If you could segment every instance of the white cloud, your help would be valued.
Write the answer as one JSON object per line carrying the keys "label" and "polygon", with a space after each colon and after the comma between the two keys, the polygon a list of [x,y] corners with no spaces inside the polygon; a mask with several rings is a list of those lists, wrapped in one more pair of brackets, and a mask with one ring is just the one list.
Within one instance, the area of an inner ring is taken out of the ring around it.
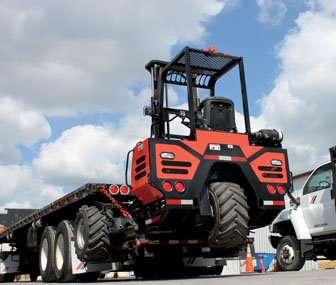
{"label": "white cloud", "polygon": [[[117,129],[112,126],[95,126],[91,125],[77,126],[65,131],[60,138],[53,142],[42,145],[40,154],[38,158],[34,159],[32,164],[34,169],[44,181],[58,185],[64,185],[77,188],[83,184],[90,182],[124,183],[125,164],[127,152],[132,149],[139,140],[135,134],[144,128],[139,121],[131,117],[127,117],[124,121],[126,124],[122,127],[129,130],[128,134],[124,131]],[[149,136],[149,128],[147,133],[142,136],[143,139]]]}
{"label": "white cloud", "polygon": [[124,109],[124,113],[117,125],[112,123],[98,126],[90,125],[76,126],[63,132],[61,137],[52,142],[42,144],[40,151],[39,156],[33,160],[32,167],[39,176],[44,181],[51,184],[70,187],[74,189],[89,182],[124,183],[125,171],[125,164],[127,152],[133,148],[137,142],[148,137],[150,132],[150,119],[143,117],[142,108],[149,101],[150,95],[150,89],[144,89],[137,95],[131,92],[127,93],[126,100],[132,102],[129,107]]}
{"label": "white cloud", "polygon": [[0,165],[1,196],[1,206],[9,207],[30,208],[40,208],[64,195],[62,189],[63,188],[45,184],[42,180],[38,179],[32,169],[28,166],[20,166],[14,165],[4,166]]}
{"label": "white cloud", "polygon": [[39,1],[24,2],[17,0],[0,2],[0,32],[2,39],[0,46],[0,91],[30,103],[42,113],[50,115],[66,115],[78,112],[101,110],[111,112],[118,109],[118,106],[128,103],[123,96],[133,84],[149,85],[149,77],[143,66],[152,58],[169,60],[171,47],[177,44],[200,43],[206,34],[204,23],[223,9],[225,3],[218,0],[159,1],[155,0],[137,1],[101,1]]}
{"label": "white cloud", "polygon": [[25,105],[21,102],[8,97],[0,97],[0,122],[1,120],[0,131],[1,134],[0,139],[0,161],[10,163],[17,163],[21,158],[21,153],[14,145],[21,144],[27,147],[31,147],[40,140],[48,138],[51,134],[50,126],[43,116],[31,108]]}
{"label": "white cloud", "polygon": [[285,4],[282,0],[256,0],[257,5],[260,9],[258,16],[258,20],[263,23],[267,23],[273,25],[279,25],[282,21],[287,11],[287,8]]}
{"label": "white cloud", "polygon": [[328,148],[336,144],[336,137],[333,131],[333,127],[336,120],[336,114],[335,110],[336,100],[335,92],[336,88],[336,16],[329,12],[327,3],[331,5],[330,9],[334,9],[334,2],[322,1],[325,9],[311,10],[299,15],[296,21],[296,28],[286,35],[283,41],[278,47],[277,53],[280,60],[281,71],[275,81],[275,86],[271,93],[262,99],[262,115],[257,119],[266,123],[267,127],[283,129],[284,135],[284,145],[289,149],[291,169],[296,173],[309,170],[328,158]]}

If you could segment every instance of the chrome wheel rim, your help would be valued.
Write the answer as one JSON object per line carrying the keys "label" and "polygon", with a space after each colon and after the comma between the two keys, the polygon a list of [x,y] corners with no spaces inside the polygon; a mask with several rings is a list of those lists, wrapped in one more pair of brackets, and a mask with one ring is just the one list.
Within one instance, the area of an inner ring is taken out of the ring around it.
{"label": "chrome wheel rim", "polygon": [[83,249],[85,245],[86,241],[85,240],[85,221],[82,219],[81,218],[78,224],[76,238],[78,248]]}

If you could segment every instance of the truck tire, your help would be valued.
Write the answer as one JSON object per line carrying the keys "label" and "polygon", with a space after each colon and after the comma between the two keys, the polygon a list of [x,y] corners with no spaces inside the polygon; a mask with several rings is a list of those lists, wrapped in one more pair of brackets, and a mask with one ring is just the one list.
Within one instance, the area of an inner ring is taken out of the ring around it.
{"label": "truck tire", "polygon": [[52,282],[56,281],[55,268],[55,243],[56,231],[55,227],[51,226],[47,226],[44,230],[42,234],[40,245],[39,254],[39,268],[41,277],[43,282]]}
{"label": "truck tire", "polygon": [[85,205],[80,208],[75,221],[75,245],[77,257],[81,260],[87,262],[91,262],[108,260],[110,256],[111,244],[109,234],[109,224],[108,219],[113,217],[111,210],[105,209],[105,216],[100,209],[95,206],[90,207]]}
{"label": "truck tire", "polygon": [[276,256],[276,260],[280,268],[284,271],[296,271],[300,270],[303,266],[305,262],[304,258],[301,256],[301,252],[299,243],[296,237],[294,236],[284,236],[280,241],[277,247]]}
{"label": "truck tire", "polygon": [[77,276],[72,273],[72,269],[71,246],[71,241],[74,237],[72,225],[70,221],[64,220],[59,225],[57,229],[56,235],[55,252],[55,265],[56,263],[55,269],[56,277],[58,282],[70,282],[75,280]]}
{"label": "truck tire", "polygon": [[209,185],[209,195],[214,214],[211,224],[212,229],[207,240],[209,247],[222,249],[229,248],[233,248],[240,250],[244,244],[249,231],[248,226],[248,222],[249,220],[247,199],[242,188],[237,184],[225,182],[217,182]]}

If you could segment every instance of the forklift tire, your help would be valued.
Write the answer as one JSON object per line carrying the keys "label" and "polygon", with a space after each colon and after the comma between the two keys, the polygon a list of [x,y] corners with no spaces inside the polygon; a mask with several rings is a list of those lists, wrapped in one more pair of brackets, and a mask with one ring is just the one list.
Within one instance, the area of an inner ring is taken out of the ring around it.
{"label": "forklift tire", "polygon": [[81,260],[87,262],[103,261],[109,259],[110,255],[111,244],[109,234],[109,223],[108,219],[113,217],[111,210],[105,209],[105,216],[100,209],[95,206],[88,207],[90,206],[85,205],[80,208],[75,221],[75,245],[77,257]]}
{"label": "forklift tire", "polygon": [[[43,282],[52,282],[56,281],[55,268],[55,243],[56,231],[55,227],[51,226],[47,226],[44,230],[41,239],[39,253],[39,268],[41,277]],[[33,281],[35,280],[30,280]]]}
{"label": "forklift tire", "polygon": [[276,260],[280,268],[284,271],[296,271],[300,270],[303,266],[305,262],[305,259],[301,256],[301,252],[299,243],[296,237],[294,236],[284,236],[280,241],[277,247],[276,256]]}
{"label": "forklift tire", "polygon": [[72,268],[71,245],[71,241],[74,237],[73,231],[73,227],[70,221],[64,220],[59,225],[57,229],[56,235],[55,254],[55,265],[56,263],[55,269],[56,277],[58,282],[70,282],[75,280],[77,276],[72,273]]}
{"label": "forklift tire", "polygon": [[214,215],[210,224],[211,230],[207,242],[210,247],[223,249],[228,248],[232,248],[240,250],[244,244],[249,231],[248,226],[249,219],[247,199],[242,188],[237,184],[226,182],[216,182],[209,185],[209,192],[210,200]]}

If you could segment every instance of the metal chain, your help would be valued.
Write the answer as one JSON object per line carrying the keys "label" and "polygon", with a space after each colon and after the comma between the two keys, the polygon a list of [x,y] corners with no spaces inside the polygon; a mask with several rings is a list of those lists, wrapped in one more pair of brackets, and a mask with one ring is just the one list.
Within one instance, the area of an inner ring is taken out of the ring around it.
{"label": "metal chain", "polygon": [[118,208],[124,217],[128,219],[135,230],[139,229],[138,228],[138,225],[133,219],[129,212],[126,211],[108,192],[105,188],[105,185],[101,185],[99,189],[100,191],[104,193],[107,198],[109,198],[116,208]]}

